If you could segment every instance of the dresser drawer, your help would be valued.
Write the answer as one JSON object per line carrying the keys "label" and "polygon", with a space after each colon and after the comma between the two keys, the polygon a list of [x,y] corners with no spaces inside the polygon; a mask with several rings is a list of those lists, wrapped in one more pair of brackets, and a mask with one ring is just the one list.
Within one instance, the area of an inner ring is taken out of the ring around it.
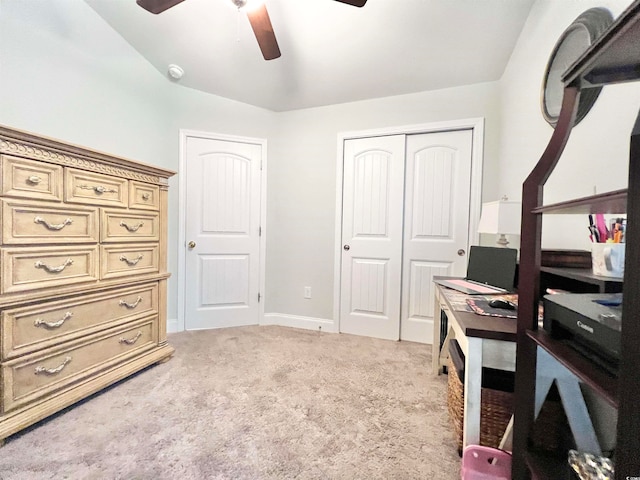
{"label": "dresser drawer", "polygon": [[31,355],[7,362],[2,365],[3,402],[4,413],[44,397],[98,373],[103,370],[154,347],[158,341],[157,317],[151,317],[121,327],[99,332],[94,335]]}
{"label": "dresser drawer", "polygon": [[127,210],[119,210],[101,209],[101,242],[108,242],[159,241],[159,213]]}
{"label": "dresser drawer", "polygon": [[53,206],[44,202],[31,202],[2,199],[2,244],[7,245],[17,245],[50,243],[55,244],[86,243],[98,243],[99,237],[98,208],[80,207]]}
{"label": "dresser drawer", "polygon": [[0,155],[1,165],[1,195],[6,196],[54,201],[62,201],[63,181],[63,169],[59,166],[12,156]]}
{"label": "dresser drawer", "polygon": [[108,325],[112,326],[144,316],[158,313],[158,283],[152,283],[147,285],[113,290],[97,294],[83,295],[63,300],[48,301],[32,305],[4,310],[1,314],[2,330],[2,361],[15,357],[50,347],[58,343],[91,333]]}
{"label": "dresser drawer", "polygon": [[105,245],[101,245],[101,279],[107,279],[132,275],[154,273],[159,272],[159,244],[154,244]]}
{"label": "dresser drawer", "polygon": [[76,203],[96,205],[107,205],[124,207],[128,207],[128,181],[125,179],[70,168],[66,168],[64,172],[65,188],[65,201],[72,203]]}
{"label": "dresser drawer", "polygon": [[158,212],[160,204],[159,194],[160,190],[158,186],[132,180],[129,180],[129,207],[135,209],[153,210]]}
{"label": "dresser drawer", "polygon": [[98,246],[87,246],[67,247],[61,246],[59,247],[5,247],[1,248],[2,268],[2,277],[1,281],[2,293],[18,292],[34,289],[86,282],[98,281]]}

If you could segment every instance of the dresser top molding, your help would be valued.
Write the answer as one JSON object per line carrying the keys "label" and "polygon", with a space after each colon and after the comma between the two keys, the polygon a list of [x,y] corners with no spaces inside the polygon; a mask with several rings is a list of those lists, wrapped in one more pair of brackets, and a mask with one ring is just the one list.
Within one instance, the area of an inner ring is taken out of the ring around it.
{"label": "dresser top molding", "polygon": [[114,175],[126,178],[159,185],[167,185],[169,177],[173,176],[176,172],[136,161],[93,150],[40,135],[0,125],[0,154],[5,154],[52,163],[64,166],[79,168],[99,173]]}

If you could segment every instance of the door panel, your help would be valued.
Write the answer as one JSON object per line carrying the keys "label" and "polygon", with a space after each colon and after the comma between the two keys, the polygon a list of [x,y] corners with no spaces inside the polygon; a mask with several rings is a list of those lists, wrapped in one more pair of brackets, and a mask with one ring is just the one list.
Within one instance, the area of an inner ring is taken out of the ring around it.
{"label": "door panel", "polygon": [[433,276],[448,275],[450,264],[441,262],[412,261],[410,264],[410,270],[409,274],[407,318],[414,319],[416,318],[423,319],[431,318],[434,310],[434,295],[432,293]]}
{"label": "door panel", "polygon": [[262,147],[257,144],[233,142],[205,138],[187,137],[187,204],[186,235],[187,243],[194,242],[195,246],[186,251],[186,316],[185,323],[187,330],[258,324],[259,253],[260,185]]}
{"label": "door panel", "polygon": [[202,272],[201,283],[208,286],[203,291],[202,304],[218,307],[249,307],[250,300],[249,291],[249,255],[244,255],[201,255]]}
{"label": "door panel", "polygon": [[352,258],[351,311],[361,313],[372,315],[380,315],[388,317],[389,313],[386,309],[385,294],[388,281],[388,261],[382,260],[358,258]]}
{"label": "door panel", "polygon": [[453,202],[452,198],[456,193],[452,179],[456,160],[456,151],[447,147],[435,146],[414,153],[413,164],[408,167],[413,167],[413,179],[407,177],[407,182],[413,182],[414,189],[407,189],[408,199],[413,205],[412,232],[412,238],[449,238],[451,234],[452,218],[451,206]]}
{"label": "door panel", "polygon": [[461,250],[466,252],[468,243],[469,209],[470,197],[472,130],[454,131],[412,135],[407,136],[405,227],[403,247],[403,280],[401,332],[401,339],[431,343],[433,315],[433,276],[438,275],[464,276],[466,272],[467,256],[457,254]]}
{"label": "door panel", "polygon": [[402,230],[402,216],[404,169],[404,135],[347,140],[344,149],[344,176],[342,241],[347,248],[342,250],[341,310],[340,327],[341,332],[391,339],[399,339]]}

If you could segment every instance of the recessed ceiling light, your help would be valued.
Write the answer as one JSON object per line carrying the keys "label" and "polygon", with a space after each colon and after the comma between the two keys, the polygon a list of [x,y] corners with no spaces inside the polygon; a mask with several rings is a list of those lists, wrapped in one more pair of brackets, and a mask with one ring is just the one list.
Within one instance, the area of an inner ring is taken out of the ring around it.
{"label": "recessed ceiling light", "polygon": [[168,73],[170,77],[177,80],[181,79],[184,74],[184,70],[179,66],[174,64],[170,64],[168,67]]}

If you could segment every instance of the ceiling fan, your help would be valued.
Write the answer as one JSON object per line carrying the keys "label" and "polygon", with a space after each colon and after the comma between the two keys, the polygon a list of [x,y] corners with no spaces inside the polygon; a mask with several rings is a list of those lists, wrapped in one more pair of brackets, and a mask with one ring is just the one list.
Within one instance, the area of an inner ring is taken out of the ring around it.
{"label": "ceiling fan", "polygon": [[[271,60],[280,57],[281,54],[266,7],[263,2],[257,7],[247,11],[247,15],[251,26],[253,30],[262,53],[265,60]],[[144,9],[152,13],[159,14],[185,0],[137,0],[137,4]],[[364,6],[367,0],[334,0],[339,2],[358,7]],[[247,4],[248,0],[231,0],[238,8],[242,8]]]}

